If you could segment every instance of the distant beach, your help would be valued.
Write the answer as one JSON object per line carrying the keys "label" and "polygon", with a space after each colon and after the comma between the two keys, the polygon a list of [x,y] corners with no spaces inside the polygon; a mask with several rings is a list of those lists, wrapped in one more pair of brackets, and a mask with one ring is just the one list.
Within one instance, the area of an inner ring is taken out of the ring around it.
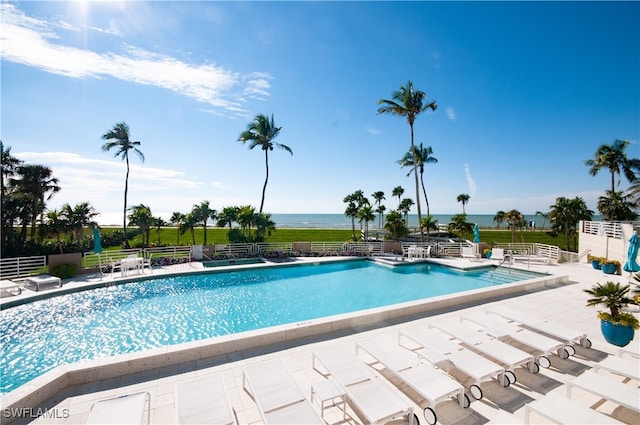
{"label": "distant beach", "polygon": [[[271,218],[276,224],[276,228],[314,228],[337,229],[350,229],[352,225],[351,219],[343,214],[272,214]],[[481,228],[496,228],[496,223],[492,221],[495,215],[487,214],[475,215],[469,214],[467,217],[467,222],[477,224]],[[549,228],[549,221],[540,216],[530,215],[525,215],[526,223],[534,222],[536,228],[540,228],[544,224],[545,228]],[[455,214],[433,214],[438,224],[446,224],[450,223],[451,219]],[[409,214],[409,227],[416,227],[418,222],[417,214]],[[378,216],[376,213],[376,220],[369,223],[369,229],[378,229]],[[507,224],[503,223],[499,227],[507,229]],[[356,227],[360,227],[356,219]]]}

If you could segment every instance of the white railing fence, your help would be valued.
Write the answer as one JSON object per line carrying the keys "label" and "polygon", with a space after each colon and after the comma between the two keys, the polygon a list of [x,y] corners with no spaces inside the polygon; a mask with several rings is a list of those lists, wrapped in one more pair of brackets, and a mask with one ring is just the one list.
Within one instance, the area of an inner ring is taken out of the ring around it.
{"label": "white railing fence", "polygon": [[46,256],[32,256],[30,257],[24,257],[4,258],[0,259],[0,278],[4,279],[17,278],[37,274],[46,273],[47,269]]}

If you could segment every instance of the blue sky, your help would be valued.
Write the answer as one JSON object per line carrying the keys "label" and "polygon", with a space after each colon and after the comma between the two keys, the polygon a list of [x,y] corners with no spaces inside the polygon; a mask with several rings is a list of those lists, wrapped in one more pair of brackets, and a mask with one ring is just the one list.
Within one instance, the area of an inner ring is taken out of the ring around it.
{"label": "blue sky", "polygon": [[592,158],[598,146],[618,138],[631,141],[627,155],[640,157],[640,3],[636,2],[157,2],[2,2],[1,40],[2,140],[14,155],[28,163],[49,165],[62,188],[48,203],[50,209],[87,200],[99,211],[101,224],[121,223],[125,169],[122,161],[101,150],[102,136],[118,122],[126,121],[146,158],[144,164],[132,155],[128,204],[148,204],[154,215],[168,218],[173,211],[188,212],[193,205],[209,199],[212,208],[250,204],[258,207],[265,174],[263,151],[249,150],[236,139],[258,113],[272,115],[282,131],[275,141],[290,146],[294,155],[276,149],[269,155],[270,175],[265,204],[265,212],[344,212],[343,196],[361,188],[366,194],[384,190],[388,209],[398,206],[390,191],[399,184],[415,200],[413,181],[396,163],[410,147],[409,126],[403,118],[377,114],[377,103],[410,80],[438,104],[438,110],[420,115],[415,123],[415,141],[431,147],[439,163],[426,166],[425,179],[432,214],[461,213],[458,194],[469,193],[468,214],[493,214],[515,208],[526,214],[548,210],[558,196],[581,196],[595,212],[597,199],[609,186],[609,175],[590,176],[583,160]]}

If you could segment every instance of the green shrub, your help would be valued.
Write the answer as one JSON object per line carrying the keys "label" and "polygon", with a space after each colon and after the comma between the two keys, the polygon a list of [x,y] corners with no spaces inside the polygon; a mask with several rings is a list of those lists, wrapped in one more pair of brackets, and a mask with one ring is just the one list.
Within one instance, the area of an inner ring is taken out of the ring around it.
{"label": "green shrub", "polygon": [[60,264],[54,267],[50,274],[63,279],[75,276],[77,273],[77,264],[65,263],[64,264]]}

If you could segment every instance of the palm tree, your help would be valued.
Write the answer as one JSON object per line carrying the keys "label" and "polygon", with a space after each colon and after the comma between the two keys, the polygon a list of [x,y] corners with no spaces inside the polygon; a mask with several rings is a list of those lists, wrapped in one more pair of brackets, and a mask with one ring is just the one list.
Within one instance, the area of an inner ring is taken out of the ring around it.
{"label": "palm tree", "polygon": [[179,231],[182,234],[188,230],[190,232],[192,240],[192,245],[196,245],[195,236],[195,228],[198,223],[198,221],[192,213],[187,213],[189,214],[184,215],[184,218],[180,226]]}
{"label": "palm tree", "polygon": [[62,239],[62,235],[68,231],[69,225],[65,215],[62,209],[54,209],[48,211],[46,215],[46,221],[45,223],[46,233],[53,236],[56,240],[60,254],[63,254]]}
{"label": "palm tree", "polygon": [[640,159],[636,158],[628,158],[625,151],[630,143],[629,141],[617,139],[610,145],[603,144],[597,149],[594,155],[594,159],[585,160],[585,165],[590,166],[589,173],[593,176],[597,175],[600,170],[607,169],[611,172],[611,192],[615,191],[615,175],[618,174],[618,185],[620,184],[621,176],[623,173],[630,182],[634,182],[637,178],[635,173],[640,171]]}
{"label": "palm tree", "polygon": [[19,189],[22,192],[29,195],[31,200],[30,213],[31,226],[30,231],[30,238],[35,240],[37,216],[40,216],[42,223],[45,209],[45,200],[49,200],[53,195],[62,189],[58,186],[58,179],[53,177],[51,168],[41,165],[22,165],[17,167],[17,178],[12,181]]}
{"label": "palm tree", "polygon": [[632,196],[621,191],[613,191],[607,190],[604,196],[599,197],[597,204],[598,210],[605,220],[612,221],[634,221],[637,217],[637,213],[633,210],[636,206],[632,200]]}
{"label": "palm tree", "polygon": [[465,205],[469,202],[470,196],[467,194],[461,194],[456,197],[458,203],[459,201],[462,205],[463,210],[463,214],[466,214],[465,207]]}
{"label": "palm tree", "polygon": [[415,165],[419,167],[420,177],[420,181],[425,199],[427,210],[427,215],[430,215],[430,208],[423,178],[425,164],[434,164],[438,162],[436,158],[432,156],[433,152],[431,145],[424,149],[422,142],[419,146],[412,151],[410,150],[406,153],[404,157],[398,161],[401,167],[411,166],[411,170],[407,173],[407,177],[417,168],[413,166]]}
{"label": "palm tree", "polygon": [[14,230],[13,221],[16,216],[17,208],[15,208],[16,199],[12,197],[8,200],[8,184],[15,174],[17,169],[22,163],[22,161],[11,155],[11,147],[5,148],[1,140],[0,143],[0,151],[1,155],[0,162],[0,209],[1,221],[0,234],[2,242],[2,249],[8,248],[9,241],[13,239]]}
{"label": "palm tree", "polygon": [[515,234],[516,228],[522,228],[524,223],[525,219],[524,215],[516,209],[512,209],[505,214],[504,218],[512,232],[512,242],[515,242]]}
{"label": "palm tree", "polygon": [[[427,101],[427,94],[420,90],[415,89],[412,82],[410,80],[405,86],[401,86],[399,90],[392,93],[391,100],[383,99],[378,100],[378,105],[383,105],[378,108],[378,114],[385,113],[406,117],[408,123],[410,127],[411,145],[411,152],[413,152],[415,147],[414,142],[414,124],[415,120],[419,114],[429,109],[434,111],[438,108],[435,100]],[[421,221],[421,210],[419,192],[418,175],[416,171],[417,165],[414,160],[415,191],[416,189],[416,201],[418,212],[418,221]]]}
{"label": "palm tree", "polygon": [[344,203],[348,203],[344,213],[347,217],[351,218],[352,224],[352,238],[355,242],[356,238],[355,229],[355,218],[357,217],[358,209],[353,194],[348,194],[343,200]]}
{"label": "palm tree", "polygon": [[368,230],[369,228],[368,223],[375,220],[375,215],[374,215],[372,206],[368,204],[364,204],[359,210],[357,215],[361,223],[364,221],[364,241],[368,241]]}
{"label": "palm tree", "polygon": [[376,191],[371,195],[374,199],[374,203],[378,206],[375,212],[379,214],[379,219],[378,226],[379,230],[381,228],[382,218],[382,213],[383,215],[385,209],[381,204],[382,200],[386,199],[383,191]]}
{"label": "palm tree", "polygon": [[267,116],[260,114],[255,117],[254,122],[248,124],[246,131],[242,132],[238,140],[243,143],[250,142],[249,149],[259,146],[265,153],[266,176],[262,192],[262,197],[259,212],[262,213],[264,204],[265,194],[269,176],[268,152],[273,150],[274,145],[287,151],[293,156],[291,148],[285,145],[273,142],[273,139],[278,136],[281,128],[275,126],[273,115],[270,120]]}
{"label": "palm tree", "polygon": [[94,219],[98,214],[89,202],[81,202],[72,207],[68,204],[63,205],[62,209],[62,213],[69,229],[73,231],[78,249],[81,252],[82,248],[83,229],[96,224]]}
{"label": "palm tree", "polygon": [[150,207],[143,204],[140,204],[135,206],[131,207],[131,213],[129,216],[129,223],[133,226],[138,226],[142,234],[143,238],[143,246],[149,247],[150,231],[154,223],[153,222],[154,220],[151,211]]}
{"label": "palm tree", "polygon": [[399,205],[400,204],[402,195],[404,194],[404,188],[403,188],[400,186],[396,186],[392,191],[392,196],[393,196],[398,198]]}
{"label": "palm tree", "polygon": [[426,217],[422,218],[422,219],[419,224],[421,233],[425,231],[426,231],[427,235],[427,242],[429,239],[429,235],[431,231],[437,231],[438,229],[438,223],[437,225],[438,220],[436,219],[431,215],[427,215]]}
{"label": "palm tree", "polygon": [[217,217],[217,223],[218,227],[223,227],[228,225],[230,230],[232,230],[232,224],[237,221],[239,211],[239,207],[235,206],[231,206],[227,207],[224,207]]}
{"label": "palm tree", "polygon": [[204,244],[207,245],[207,223],[209,219],[215,219],[216,217],[217,211],[210,208],[209,201],[203,201],[198,205],[194,205],[192,209],[192,213],[198,221],[202,222],[204,234]]}
{"label": "palm tree", "polygon": [[402,238],[409,234],[409,230],[405,224],[403,217],[399,211],[392,210],[387,214],[384,228],[387,230],[389,236],[393,241],[397,241]]}
{"label": "palm tree", "polygon": [[1,140],[0,142],[0,150],[1,154],[0,167],[0,193],[2,201],[4,201],[6,193],[6,181],[14,175],[17,169],[17,168],[24,162],[12,156],[10,152],[12,147],[5,148]]}
{"label": "palm tree", "polygon": [[505,219],[506,213],[503,211],[501,210],[497,212],[492,221],[496,223],[498,228],[499,228],[501,223],[505,221]]}
{"label": "palm tree", "polygon": [[137,147],[141,145],[141,141],[131,141],[129,127],[125,122],[121,122],[114,125],[115,126],[101,137],[108,142],[101,146],[102,151],[109,151],[114,148],[117,148],[114,157],[120,156],[126,163],[126,172],[124,196],[123,219],[124,244],[125,248],[129,248],[127,229],[127,208],[128,182],[130,170],[129,161],[129,151],[133,151],[138,155],[142,162],[144,162],[144,155]]}
{"label": "palm tree", "polygon": [[549,215],[548,213],[544,213],[540,211],[536,211],[535,216],[536,216],[540,215],[543,219],[543,222],[540,230],[541,232],[544,228],[548,219],[549,219]]}
{"label": "palm tree", "polygon": [[254,206],[249,205],[241,206],[238,212],[237,220],[241,227],[243,235],[250,241],[252,240],[251,231],[251,227],[256,221],[256,215]]}
{"label": "palm tree", "polygon": [[174,224],[178,228],[177,237],[177,245],[180,245],[180,233],[181,235],[180,229],[182,225],[186,218],[185,214],[178,212],[173,212],[170,218],[170,223]]}
{"label": "palm tree", "polygon": [[550,210],[549,214],[552,231],[556,234],[564,234],[565,237],[566,249],[570,251],[570,237],[576,235],[578,222],[581,220],[591,220],[594,212],[588,209],[583,199],[577,196],[573,199],[569,199],[565,197],[558,197],[555,204],[550,206]]}
{"label": "palm tree", "polygon": [[628,189],[628,193],[630,196],[631,201],[633,202],[636,207],[640,207],[640,179],[636,178],[631,184],[629,188]]}
{"label": "palm tree", "polygon": [[411,208],[414,204],[413,200],[409,198],[404,198],[400,203],[398,210],[404,214],[405,221],[408,228],[408,214]]}
{"label": "palm tree", "polygon": [[275,222],[271,218],[271,214],[259,213],[255,215],[254,220],[256,225],[255,242],[263,242],[266,235],[271,236],[271,233],[276,230]]}
{"label": "palm tree", "polygon": [[464,214],[457,214],[451,217],[451,221],[449,224],[449,230],[454,232],[458,232],[461,236],[466,238],[468,234],[473,231],[473,224],[466,221],[467,216],[463,213]]}
{"label": "palm tree", "polygon": [[168,224],[165,220],[160,217],[153,217],[152,219],[152,223],[155,228],[156,228],[157,236],[157,244],[160,245],[161,243],[161,236],[160,238],[161,232],[161,227],[163,227],[167,225]]}

